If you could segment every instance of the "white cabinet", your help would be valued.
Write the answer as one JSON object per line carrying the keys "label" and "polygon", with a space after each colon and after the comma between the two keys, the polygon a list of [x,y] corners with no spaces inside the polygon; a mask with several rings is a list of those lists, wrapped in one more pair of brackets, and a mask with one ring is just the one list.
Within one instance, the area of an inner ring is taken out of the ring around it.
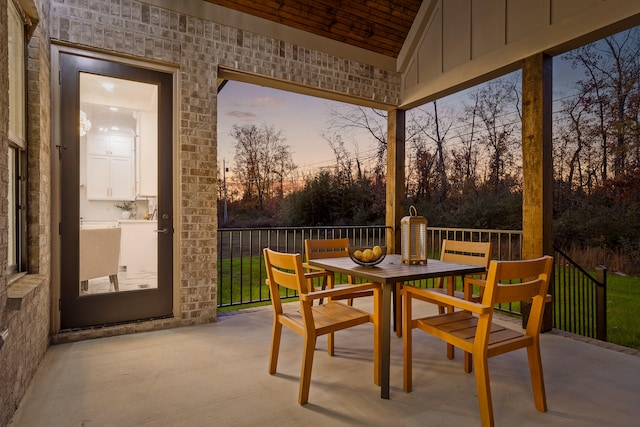
{"label": "white cabinet", "polygon": [[158,243],[156,230],[158,221],[124,220],[119,223],[122,230],[120,261],[120,266],[126,266],[127,274],[148,273],[157,274],[157,247]]}
{"label": "white cabinet", "polygon": [[137,159],[138,168],[139,196],[157,197],[157,153],[158,137],[157,126],[158,128],[157,116],[155,112],[146,112],[144,111],[139,113],[138,121],[139,131],[139,146]]}
{"label": "white cabinet", "polygon": [[126,135],[97,135],[87,139],[87,167],[86,171],[87,195],[88,200],[135,200],[133,141],[133,137]]}

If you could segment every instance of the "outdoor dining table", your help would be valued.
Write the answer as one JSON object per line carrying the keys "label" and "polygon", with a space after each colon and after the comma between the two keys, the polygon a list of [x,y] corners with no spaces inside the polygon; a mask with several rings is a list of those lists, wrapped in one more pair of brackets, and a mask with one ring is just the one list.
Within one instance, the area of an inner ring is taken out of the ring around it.
{"label": "outdoor dining table", "polygon": [[388,254],[378,265],[366,267],[357,264],[348,257],[332,258],[309,260],[309,264],[336,273],[350,275],[364,279],[371,282],[382,284],[382,297],[381,340],[380,347],[381,353],[380,368],[381,398],[389,399],[390,358],[391,310],[392,293],[393,295],[396,283],[403,283],[418,280],[442,277],[459,276],[470,274],[476,274],[486,272],[484,267],[442,261],[430,259],[424,264],[406,264],[402,262],[400,255]]}

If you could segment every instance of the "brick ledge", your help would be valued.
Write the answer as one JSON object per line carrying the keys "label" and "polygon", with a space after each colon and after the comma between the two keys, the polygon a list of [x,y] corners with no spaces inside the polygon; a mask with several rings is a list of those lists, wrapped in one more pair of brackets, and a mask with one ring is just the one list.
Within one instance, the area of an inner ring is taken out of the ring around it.
{"label": "brick ledge", "polygon": [[7,294],[7,308],[10,310],[20,310],[23,304],[28,302],[35,294],[37,289],[46,282],[48,276],[37,274],[26,274],[8,285]]}

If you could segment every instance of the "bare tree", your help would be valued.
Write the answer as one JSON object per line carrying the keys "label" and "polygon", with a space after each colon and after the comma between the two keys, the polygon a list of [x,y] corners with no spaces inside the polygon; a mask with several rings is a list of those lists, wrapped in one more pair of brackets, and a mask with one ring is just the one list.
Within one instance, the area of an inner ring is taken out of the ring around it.
{"label": "bare tree", "polygon": [[630,122],[630,130],[631,136],[629,139],[630,167],[635,169],[640,174],[640,93],[636,92],[630,95],[630,99],[631,99],[629,112]]}
{"label": "bare tree", "polygon": [[[323,133],[321,136],[326,140],[333,152],[336,160],[335,173],[338,178],[343,182],[348,184],[352,183],[352,170],[354,161],[350,152],[346,149],[343,137],[339,134],[333,134]],[[356,148],[356,156],[355,154],[358,172],[357,170],[358,177],[361,177],[362,173],[360,162],[357,159],[357,146]]]}
{"label": "bare tree", "polygon": [[446,200],[447,194],[448,182],[445,165],[445,153],[444,146],[447,140],[447,135],[451,128],[454,121],[452,111],[447,111],[442,115],[438,114],[437,100],[429,104],[433,106],[433,112],[426,109],[418,109],[424,114],[419,120],[415,120],[415,124],[417,131],[421,132],[426,138],[434,142],[436,147],[435,152],[435,173],[437,177],[434,188],[436,197],[438,201]]}
{"label": "bare tree", "polygon": [[417,180],[417,184],[414,195],[414,199],[416,200],[421,198],[428,201],[432,199],[432,195],[431,191],[435,180],[434,165],[436,161],[436,156],[427,150],[425,146],[417,147],[415,157],[417,167],[416,167],[418,176]]}
{"label": "bare tree", "polygon": [[475,89],[471,95],[474,100],[475,110],[482,127],[482,133],[479,137],[479,141],[489,150],[489,159],[488,166],[490,171],[489,182],[495,191],[514,165],[512,147],[515,143],[513,135],[520,121],[511,117],[516,100],[514,95],[513,82],[507,79],[497,79],[489,82]]}
{"label": "bare tree", "polygon": [[589,117],[588,112],[581,98],[570,98],[563,101],[563,112],[567,115],[567,120],[560,131],[560,135],[561,145],[563,149],[561,157],[560,154],[555,162],[560,169],[566,162],[567,170],[566,174],[560,171],[558,178],[562,180],[566,178],[566,182],[569,190],[574,189],[574,180],[577,180],[575,187],[580,189],[584,189],[585,181],[585,172],[583,164],[584,160],[583,153],[591,148],[589,138],[583,131],[587,124]]}
{"label": "bare tree", "polygon": [[329,115],[331,118],[329,129],[336,134],[341,134],[343,138],[351,138],[356,131],[364,131],[370,136],[375,148],[376,154],[376,163],[374,168],[377,174],[385,170],[386,164],[387,130],[387,115],[385,111],[354,105],[346,105],[339,108],[329,110]]}
{"label": "bare tree", "polygon": [[452,150],[453,164],[452,185],[462,191],[475,186],[478,178],[477,175],[478,159],[479,153],[476,145],[477,139],[477,132],[478,110],[480,98],[478,93],[474,91],[468,101],[463,103],[463,113],[459,120],[462,125],[457,131],[457,137],[461,148]]}
{"label": "bare tree", "polygon": [[637,97],[632,95],[638,90],[640,74],[640,30],[632,29],[580,48],[566,55],[575,69],[582,69],[585,77],[578,82],[581,99],[597,119],[590,131],[600,138],[602,163],[600,169],[601,181],[606,180],[609,176],[608,166],[611,160],[614,176],[618,177],[626,169],[628,153],[635,139],[633,135]]}
{"label": "bare tree", "polygon": [[234,171],[236,178],[244,188],[243,198],[248,201],[256,199],[259,209],[264,209],[264,201],[273,195],[275,182],[280,185],[279,192],[280,196],[284,193],[283,185],[285,177],[296,168],[292,160],[290,147],[286,145],[281,131],[277,131],[272,127],[264,126],[260,128],[252,124],[239,126],[234,124],[230,133],[235,140],[235,164]]}

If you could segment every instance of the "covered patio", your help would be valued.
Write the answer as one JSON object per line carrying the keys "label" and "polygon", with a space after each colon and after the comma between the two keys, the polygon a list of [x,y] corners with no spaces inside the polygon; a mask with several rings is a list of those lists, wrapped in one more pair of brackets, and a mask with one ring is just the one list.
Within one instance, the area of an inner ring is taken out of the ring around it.
{"label": "covered patio", "polygon": [[[10,426],[93,425],[144,426],[265,425],[328,425],[471,426],[480,424],[474,375],[464,374],[460,352],[455,360],[446,359],[444,343],[424,334],[414,334],[414,391],[406,394],[402,389],[402,339],[391,338],[391,399],[383,400],[372,380],[372,325],[364,325],[341,332],[336,337],[336,355],[332,358],[326,354],[326,338],[319,340],[314,360],[309,404],[300,407],[296,401],[303,341],[289,330],[284,331],[278,373],[272,377],[267,373],[272,317],[271,306],[221,314],[215,323],[58,345],[49,348]],[[635,426],[640,415],[637,398],[640,393],[640,352],[604,343],[591,342],[552,332],[543,334],[541,345],[549,412],[540,414],[534,407],[524,349],[494,358],[489,361],[496,424],[527,426]],[[371,302],[361,298],[355,302],[368,310]],[[425,315],[434,308],[425,304]],[[297,303],[290,303],[289,309],[298,309]]]}
{"label": "covered patio", "polygon": [[[24,243],[21,252],[28,254],[19,273],[0,271],[0,329],[8,339],[2,350],[0,425],[13,418],[12,426],[124,425],[385,425],[479,425],[474,377],[463,372],[461,360],[446,360],[443,344],[419,334],[415,341],[414,392],[402,392],[402,341],[392,338],[390,400],[382,400],[372,380],[372,335],[369,325],[338,335],[336,358],[317,351],[309,405],[301,408],[296,402],[301,356],[301,339],[285,331],[278,375],[269,376],[267,370],[272,315],[269,307],[228,314],[217,313],[217,209],[210,196],[217,193],[217,94],[226,79],[243,81],[384,110],[388,113],[386,225],[396,230],[404,214],[405,111],[520,68],[523,74],[523,133],[525,258],[550,252],[552,243],[551,128],[551,56],[640,23],[640,3],[623,0],[547,0],[540,2],[497,0],[483,2],[430,0],[366,2],[392,5],[376,19],[385,22],[410,2],[417,9],[405,11],[400,27],[407,30],[390,51],[369,50],[380,44],[373,24],[359,28],[362,18],[354,14],[345,28],[333,12],[343,12],[342,2],[303,2],[307,4],[335,4],[328,19],[339,32],[332,36],[311,32],[317,12],[303,13],[302,30],[282,18],[240,9],[241,3],[263,4],[279,13],[279,2],[141,0],[135,1],[18,0],[6,4],[21,5],[16,34],[28,33],[25,78],[16,86],[28,93],[23,114],[29,143],[21,147],[26,160],[28,150],[27,178],[23,222],[9,230]],[[162,171],[179,191],[168,198],[175,234],[171,281],[171,318],[87,329],[104,339],[49,346],[51,342],[74,339],[86,332],[61,328],[61,290],[78,285],[61,281],[61,202],[60,157],[61,151],[59,72],[63,53],[168,73],[174,81],[172,167]],[[544,334],[542,345],[549,413],[539,414],[533,406],[524,353],[508,354],[490,361],[497,425],[636,425],[639,414],[640,357],[552,334]],[[0,138],[3,152],[8,152],[9,133],[6,125]],[[4,99],[0,115],[9,122],[9,101]],[[10,193],[7,178],[0,180],[2,198]],[[5,77],[0,84],[6,94],[14,83]],[[5,17],[1,37],[7,41],[9,33]],[[6,245],[0,245],[0,258],[8,259]],[[5,236],[10,228],[6,219],[0,225]],[[399,244],[399,232],[386,240]],[[15,166],[11,175],[24,180]],[[295,19],[302,14],[283,10]],[[353,40],[361,37],[369,47]],[[7,163],[0,167],[7,177]]]}

